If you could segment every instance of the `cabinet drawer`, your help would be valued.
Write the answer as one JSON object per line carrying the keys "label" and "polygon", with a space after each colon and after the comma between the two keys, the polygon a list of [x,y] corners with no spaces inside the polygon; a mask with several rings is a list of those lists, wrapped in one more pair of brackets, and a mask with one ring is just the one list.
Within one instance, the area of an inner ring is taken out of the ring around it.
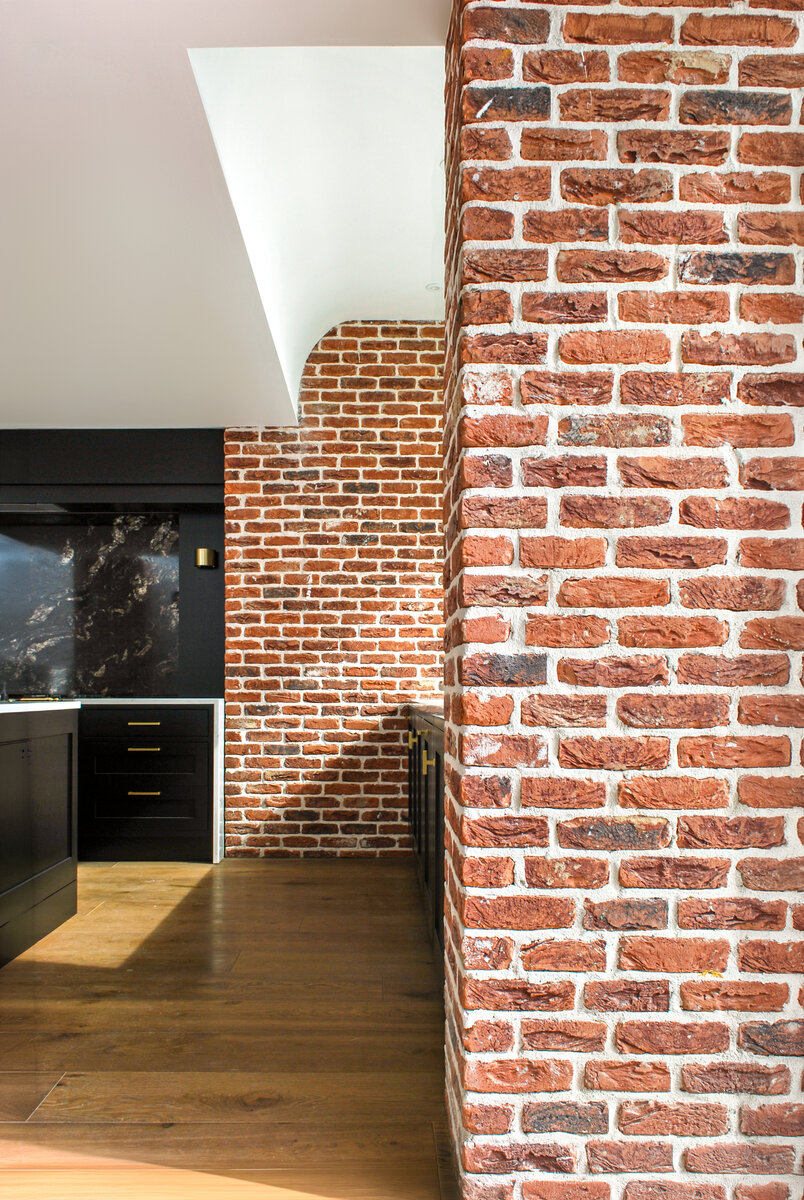
{"label": "cabinet drawer", "polygon": [[159,786],[152,781],[161,778],[189,786],[208,786],[210,759],[210,747],[207,741],[184,738],[152,738],[145,740],[138,738],[103,738],[83,739],[80,746],[80,779],[82,795],[101,783],[105,787],[110,780],[124,779],[130,781],[125,787],[137,788],[140,784],[145,791]]}
{"label": "cabinet drawer", "polygon": [[86,707],[81,710],[80,723],[81,735],[89,737],[153,737],[187,737],[198,738],[209,737],[211,730],[211,712],[207,706],[152,706],[122,706]]}

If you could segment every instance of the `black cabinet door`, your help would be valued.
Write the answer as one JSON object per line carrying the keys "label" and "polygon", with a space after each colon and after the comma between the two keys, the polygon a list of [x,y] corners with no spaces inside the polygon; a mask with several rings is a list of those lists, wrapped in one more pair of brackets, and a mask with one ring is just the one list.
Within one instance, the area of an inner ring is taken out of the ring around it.
{"label": "black cabinet door", "polygon": [[[79,747],[79,856],[85,859],[210,860],[212,848],[212,739],[197,734],[211,728],[211,712],[205,709],[143,710],[122,708],[90,709],[82,720]],[[184,730],[190,736],[176,736]]]}

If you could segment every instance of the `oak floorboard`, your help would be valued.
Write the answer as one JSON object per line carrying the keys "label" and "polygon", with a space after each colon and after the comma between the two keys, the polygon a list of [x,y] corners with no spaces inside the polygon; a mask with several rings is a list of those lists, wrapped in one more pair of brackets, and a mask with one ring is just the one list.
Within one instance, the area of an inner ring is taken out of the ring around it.
{"label": "oak floorboard", "polygon": [[443,1127],[443,1017],[441,987],[410,861],[365,860],[233,860],[214,868],[203,864],[90,864],[79,869],[79,914],[0,972],[0,1197],[18,1200],[148,1199],[285,1200],[451,1200],[449,1154],[433,1131]]}

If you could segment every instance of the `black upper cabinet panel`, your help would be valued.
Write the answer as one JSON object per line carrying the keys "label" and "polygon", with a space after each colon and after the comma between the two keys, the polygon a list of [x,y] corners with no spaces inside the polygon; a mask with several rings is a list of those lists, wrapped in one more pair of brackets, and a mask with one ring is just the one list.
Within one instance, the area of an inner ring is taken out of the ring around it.
{"label": "black upper cabinet panel", "polygon": [[0,432],[0,487],[41,486],[136,486],[153,485],[222,487],[224,473],[223,450],[223,431],[218,429],[150,430],[8,430]]}

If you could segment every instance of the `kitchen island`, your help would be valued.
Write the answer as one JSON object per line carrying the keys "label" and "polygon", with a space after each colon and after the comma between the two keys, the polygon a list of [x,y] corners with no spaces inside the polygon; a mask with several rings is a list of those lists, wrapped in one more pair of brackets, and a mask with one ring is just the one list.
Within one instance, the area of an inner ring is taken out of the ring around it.
{"label": "kitchen island", "polygon": [[45,702],[0,703],[0,965],[5,964],[75,914],[77,906],[77,738],[79,701]]}

